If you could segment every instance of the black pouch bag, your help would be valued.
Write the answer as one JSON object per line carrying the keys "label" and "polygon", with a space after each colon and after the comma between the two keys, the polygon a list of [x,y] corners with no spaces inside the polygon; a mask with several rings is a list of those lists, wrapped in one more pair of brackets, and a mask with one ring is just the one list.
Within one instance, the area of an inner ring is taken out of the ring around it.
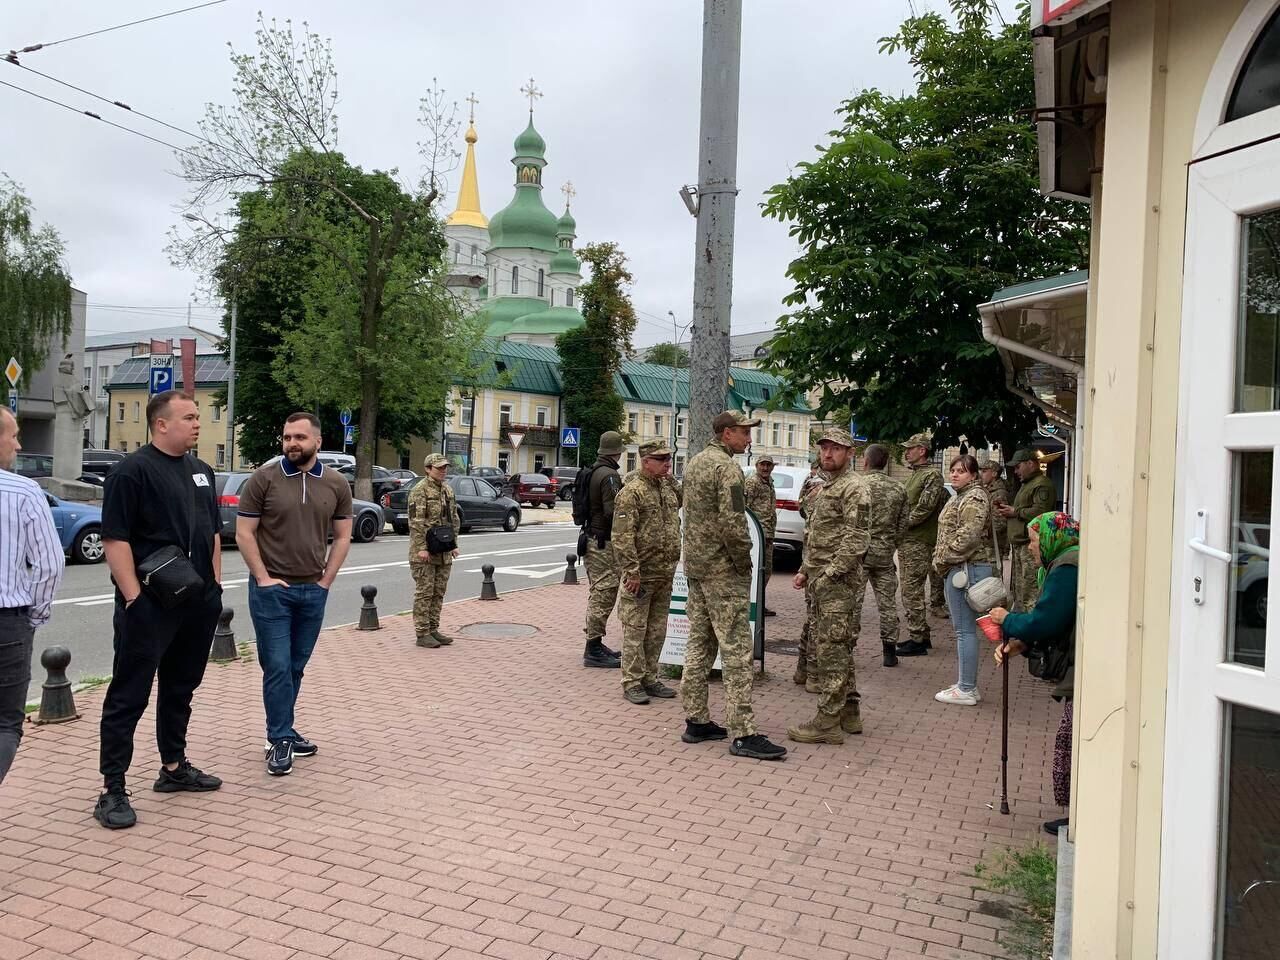
{"label": "black pouch bag", "polygon": [[175,545],[167,545],[153,552],[136,565],[136,572],[143,590],[166,610],[175,608],[203,594],[205,581],[195,569],[190,559],[191,546],[194,542],[196,501],[193,483],[187,550]]}
{"label": "black pouch bag", "polygon": [[433,555],[437,555],[451,552],[457,548],[456,538],[452,526],[446,524],[430,527],[427,532],[426,540],[428,552]]}

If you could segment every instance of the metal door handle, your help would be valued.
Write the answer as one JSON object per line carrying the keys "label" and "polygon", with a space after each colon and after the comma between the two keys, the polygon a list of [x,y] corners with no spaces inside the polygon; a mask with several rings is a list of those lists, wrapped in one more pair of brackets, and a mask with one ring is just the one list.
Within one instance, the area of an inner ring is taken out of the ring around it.
{"label": "metal door handle", "polygon": [[[1197,553],[1228,564],[1232,563],[1234,558],[1231,554],[1208,545],[1206,541],[1207,527],[1207,512],[1205,508],[1201,508],[1196,511],[1195,535],[1188,540],[1188,547]],[[1201,606],[1205,603],[1205,582],[1203,577],[1195,574],[1192,579],[1192,597],[1194,605]]]}
{"label": "metal door handle", "polygon": [[1204,540],[1198,537],[1193,537],[1188,542],[1188,546],[1193,550],[1206,556],[1216,559],[1225,563],[1231,563],[1233,560],[1232,554],[1226,552],[1212,547],[1205,543]]}

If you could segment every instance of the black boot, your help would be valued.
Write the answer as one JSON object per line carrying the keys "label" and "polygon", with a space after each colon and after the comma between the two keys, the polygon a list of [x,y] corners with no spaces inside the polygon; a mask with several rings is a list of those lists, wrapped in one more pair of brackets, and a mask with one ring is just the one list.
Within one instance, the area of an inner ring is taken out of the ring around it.
{"label": "black boot", "polygon": [[585,647],[583,657],[583,667],[614,668],[621,668],[620,659],[613,655],[603,644],[600,639],[588,641]]}
{"label": "black boot", "polygon": [[882,662],[883,667],[896,667],[898,664],[898,659],[896,653],[896,644],[892,642],[882,642],[883,657]]}
{"label": "black boot", "polygon": [[928,639],[920,640],[911,639],[906,642],[897,645],[896,650],[897,656],[902,657],[926,656],[930,647]]}

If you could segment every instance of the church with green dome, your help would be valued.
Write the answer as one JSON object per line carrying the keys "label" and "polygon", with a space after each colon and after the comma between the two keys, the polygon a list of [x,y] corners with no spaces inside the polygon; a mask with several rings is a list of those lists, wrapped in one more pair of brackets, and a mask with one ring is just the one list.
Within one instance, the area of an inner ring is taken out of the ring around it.
{"label": "church with green dome", "polygon": [[584,325],[578,306],[578,288],[582,282],[581,265],[573,250],[577,225],[569,210],[574,191],[570,183],[564,184],[565,212],[558,218],[543,203],[543,174],[547,165],[545,141],[533,124],[532,100],[539,95],[531,82],[526,92],[531,98],[528,126],[514,139],[512,163],[515,169],[514,197],[503,209],[486,218],[481,208],[475,158],[476,133],[473,113],[465,136],[466,150],[457,206],[444,225],[451,268],[446,283],[485,322],[485,336],[552,347],[558,334]]}

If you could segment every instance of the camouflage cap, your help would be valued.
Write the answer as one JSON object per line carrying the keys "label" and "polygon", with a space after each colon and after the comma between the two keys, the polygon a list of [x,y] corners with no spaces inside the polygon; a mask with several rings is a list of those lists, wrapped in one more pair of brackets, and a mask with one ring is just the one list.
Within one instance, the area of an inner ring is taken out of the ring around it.
{"label": "camouflage cap", "polygon": [[755,458],[755,463],[768,463],[772,465],[776,463],[774,459],[771,455],[765,454]]}
{"label": "camouflage cap", "polygon": [[619,456],[623,451],[623,443],[621,434],[616,431],[607,431],[601,434],[598,445],[598,454],[606,456]]}
{"label": "camouflage cap", "polygon": [[986,455],[983,455],[978,458],[978,466],[979,470],[991,469],[998,471],[1002,468],[1000,462],[993,459]]}
{"label": "camouflage cap", "polygon": [[1016,451],[1013,457],[1008,461],[1008,465],[1012,466],[1025,462],[1034,462],[1039,463],[1039,459],[1035,451],[1029,448],[1024,448]]}
{"label": "camouflage cap", "polygon": [[713,432],[717,435],[727,428],[732,427],[753,427],[759,425],[762,421],[758,418],[751,418],[741,411],[737,410],[729,410],[717,415],[713,421]]}
{"label": "camouflage cap", "polygon": [[665,440],[660,439],[649,441],[639,446],[639,454],[641,458],[659,456],[669,456],[673,454],[672,450]]}
{"label": "camouflage cap", "polygon": [[849,431],[838,427],[831,427],[826,430],[819,439],[819,445],[825,442],[830,442],[842,446],[851,448],[855,443],[852,436]]}
{"label": "camouflage cap", "polygon": [[932,436],[930,431],[922,431],[912,435],[904,443],[904,448],[909,448],[919,446],[927,449],[931,449],[932,443]]}
{"label": "camouflage cap", "polygon": [[448,466],[450,461],[443,454],[437,453],[433,453],[426,456],[423,463],[424,469],[429,469],[441,466]]}

